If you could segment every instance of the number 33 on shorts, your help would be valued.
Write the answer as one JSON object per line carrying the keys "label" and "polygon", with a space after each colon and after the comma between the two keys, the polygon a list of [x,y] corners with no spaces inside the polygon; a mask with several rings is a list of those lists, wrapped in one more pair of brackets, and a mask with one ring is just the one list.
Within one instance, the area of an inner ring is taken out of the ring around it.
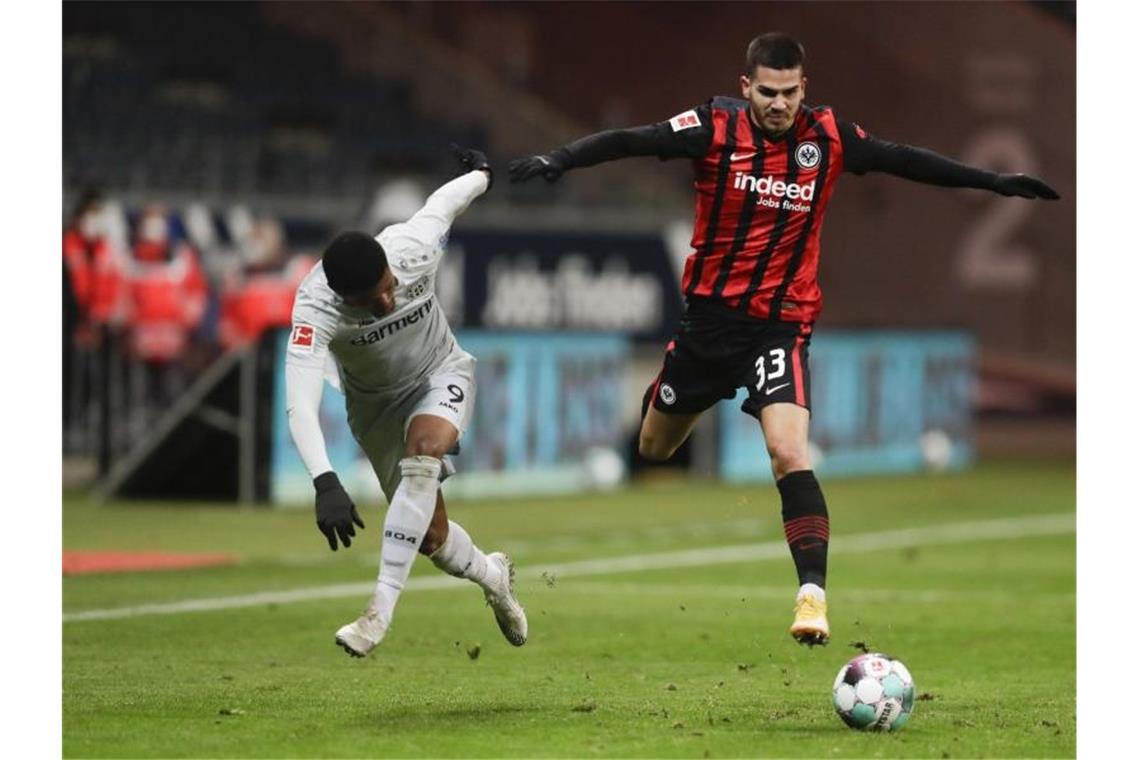
{"label": "number 33 on shorts", "polygon": [[[761,354],[755,361],[756,372],[758,379],[755,387],[757,391],[763,391],[766,380],[775,381],[785,376],[786,368],[785,356],[787,352],[782,348],[776,348],[768,351],[768,363],[772,368],[766,375],[765,366],[765,355]],[[774,390],[765,391],[770,395]]]}
{"label": "number 33 on shorts", "polygon": [[810,408],[806,348],[801,341],[797,340],[790,346],[769,348],[760,353],[754,361],[755,380],[748,389],[752,408],[757,409],[772,403],[787,402]]}

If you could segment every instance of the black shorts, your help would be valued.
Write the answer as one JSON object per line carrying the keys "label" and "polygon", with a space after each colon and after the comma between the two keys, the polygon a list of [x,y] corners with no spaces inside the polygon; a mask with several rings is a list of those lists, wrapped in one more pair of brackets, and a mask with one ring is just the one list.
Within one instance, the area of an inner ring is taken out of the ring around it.
{"label": "black shorts", "polygon": [[748,397],[742,405],[742,411],[757,417],[763,407],[773,403],[788,402],[810,409],[810,377],[808,354],[812,325],[808,323],[760,320],[744,316],[718,303],[695,298],[690,300],[678,331],[667,347],[662,370],[647,391],[645,401],[652,400],[655,409],[665,413],[694,414],[702,412],[721,400],[734,398],[739,387],[748,389]]}

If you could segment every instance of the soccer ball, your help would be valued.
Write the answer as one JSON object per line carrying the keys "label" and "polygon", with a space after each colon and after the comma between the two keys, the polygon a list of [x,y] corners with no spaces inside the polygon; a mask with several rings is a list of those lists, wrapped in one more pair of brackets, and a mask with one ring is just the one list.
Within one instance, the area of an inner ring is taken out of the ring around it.
{"label": "soccer ball", "polygon": [[901,661],[883,653],[867,653],[854,658],[840,669],[833,686],[833,700],[835,708],[841,719],[851,728],[874,731],[894,731],[902,728],[908,720],[913,709],[915,697],[914,682],[907,668]]}

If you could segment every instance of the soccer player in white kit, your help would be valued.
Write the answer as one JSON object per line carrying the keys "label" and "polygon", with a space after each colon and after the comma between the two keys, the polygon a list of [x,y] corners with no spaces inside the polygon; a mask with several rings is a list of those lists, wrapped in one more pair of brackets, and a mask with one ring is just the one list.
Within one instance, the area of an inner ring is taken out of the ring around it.
{"label": "soccer player in white kit", "polygon": [[439,483],[455,470],[448,458],[468,424],[475,399],[474,357],[460,348],[434,295],[435,276],[454,219],[491,186],[491,168],[482,152],[455,149],[467,172],[437,189],[408,221],[386,227],[375,238],[353,231],[337,236],[297,290],[292,319],[292,332],[286,357],[287,410],[291,435],[315,484],[317,525],[335,552],[338,537],[346,548],[363,522],[329,462],[317,416],[325,377],[344,391],[349,426],[375,471],[389,503],[385,519],[377,585],[364,615],[337,630],[335,642],[352,656],[363,657],[380,643],[391,623],[396,603],[417,553],[425,554],[443,571],[479,584],[505,638],[518,647],[527,641],[527,618],[513,591],[513,563],[504,553],[483,554],[462,526],[448,519]]}

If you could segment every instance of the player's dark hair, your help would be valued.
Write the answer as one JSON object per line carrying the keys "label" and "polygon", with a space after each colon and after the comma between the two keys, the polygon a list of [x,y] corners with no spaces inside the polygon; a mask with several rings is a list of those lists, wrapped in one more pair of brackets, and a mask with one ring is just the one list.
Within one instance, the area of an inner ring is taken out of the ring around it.
{"label": "player's dark hair", "polygon": [[337,236],[326,248],[322,257],[323,267],[330,287],[339,295],[353,294],[371,289],[379,282],[388,266],[385,253],[379,242],[372,237],[360,232],[346,232]]}
{"label": "player's dark hair", "polygon": [[751,77],[757,66],[779,70],[791,69],[804,67],[806,56],[803,46],[797,39],[785,33],[779,32],[770,32],[756,37],[748,45],[745,60],[745,74]]}

